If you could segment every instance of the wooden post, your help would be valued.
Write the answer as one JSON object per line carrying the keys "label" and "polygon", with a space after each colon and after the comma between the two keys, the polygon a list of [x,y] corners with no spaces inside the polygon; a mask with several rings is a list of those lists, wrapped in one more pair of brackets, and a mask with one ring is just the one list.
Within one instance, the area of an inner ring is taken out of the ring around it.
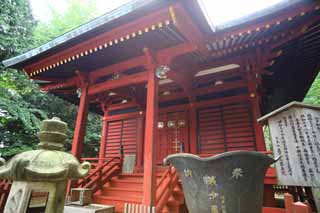
{"label": "wooden post", "polygon": [[139,114],[141,115],[138,118],[138,128],[137,126],[138,137],[137,141],[138,145],[137,165],[137,169],[140,171],[142,170],[143,162],[143,145],[144,145],[143,141],[144,137],[143,136],[144,132],[143,123],[143,113],[142,110]]}
{"label": "wooden post", "polygon": [[273,185],[267,184],[265,184],[264,187],[263,202],[263,206],[268,207],[275,207],[276,205],[276,201],[274,195]]}
{"label": "wooden post", "polygon": [[263,129],[260,123],[259,124],[257,120],[261,115],[259,101],[259,94],[257,93],[257,89],[256,80],[251,73],[247,73],[248,88],[250,99],[250,106],[251,106],[253,122],[255,135],[256,141],[256,147],[257,151],[266,151],[266,147],[265,145]]}
{"label": "wooden post", "polygon": [[107,129],[108,123],[107,119],[108,111],[106,110],[105,109],[104,114],[102,121],[102,127],[101,140],[99,154],[99,164],[102,165],[103,163],[103,159],[105,156],[107,135]]}
{"label": "wooden post", "polygon": [[146,118],[145,125],[145,131],[144,154],[144,167],[143,190],[143,204],[150,206],[155,206],[156,202],[156,165],[155,161],[156,133],[156,125],[158,113],[158,81],[156,77],[155,72],[156,66],[153,60],[153,58],[149,49],[145,48],[144,51],[146,56],[147,62],[148,75],[147,92]]}
{"label": "wooden post", "polygon": [[198,154],[197,139],[197,115],[196,108],[194,103],[190,103],[189,110],[189,120],[190,136],[190,153],[194,154]]}
{"label": "wooden post", "polygon": [[88,83],[84,83],[82,87],[81,88],[81,95],[78,109],[78,113],[75,127],[73,140],[71,153],[79,159],[81,158],[82,151],[83,147],[85,133],[86,129],[86,125],[88,113],[89,100],[88,91]]}

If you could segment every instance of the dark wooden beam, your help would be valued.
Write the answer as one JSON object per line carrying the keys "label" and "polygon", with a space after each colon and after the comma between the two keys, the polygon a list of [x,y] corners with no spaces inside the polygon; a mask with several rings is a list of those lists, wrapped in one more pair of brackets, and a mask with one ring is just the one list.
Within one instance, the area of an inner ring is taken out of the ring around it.
{"label": "dark wooden beam", "polygon": [[148,73],[146,72],[143,72],[135,74],[126,76],[125,78],[121,78],[116,80],[111,80],[97,84],[90,86],[88,91],[88,95],[90,96],[101,92],[110,90],[118,88],[136,84],[139,84],[147,81],[148,77]]}

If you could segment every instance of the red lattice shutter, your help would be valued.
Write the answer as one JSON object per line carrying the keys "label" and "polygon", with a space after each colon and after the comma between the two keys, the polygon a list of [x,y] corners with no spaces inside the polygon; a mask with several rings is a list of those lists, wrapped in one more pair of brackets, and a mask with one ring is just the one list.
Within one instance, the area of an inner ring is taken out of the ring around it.
{"label": "red lattice shutter", "polygon": [[216,154],[221,153],[226,151],[243,150],[255,150],[255,140],[251,109],[249,104],[247,102],[243,103],[240,103],[224,105],[217,106],[198,110],[198,140],[199,150],[201,154]]}

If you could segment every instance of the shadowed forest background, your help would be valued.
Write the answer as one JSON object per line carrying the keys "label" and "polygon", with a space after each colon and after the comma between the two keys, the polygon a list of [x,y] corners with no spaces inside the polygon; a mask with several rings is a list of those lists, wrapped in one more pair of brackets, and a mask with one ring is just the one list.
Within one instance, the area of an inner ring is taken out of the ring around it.
{"label": "shadowed forest background", "polygon": [[[35,148],[38,142],[37,134],[39,126],[41,120],[55,116],[59,117],[64,121],[68,123],[69,129],[67,143],[68,141],[67,149],[70,150],[77,111],[77,106],[70,104],[55,96],[41,92],[36,84],[28,79],[23,72],[11,69],[5,69],[1,63],[0,68],[0,143],[6,146],[0,150],[2,157],[8,158],[23,151]],[[2,0],[0,7],[0,61],[17,55],[33,48],[39,46],[56,37],[100,15],[95,5],[94,0],[67,0],[68,6],[67,10],[61,15],[55,8],[51,8],[52,18],[49,22],[41,22],[37,21],[33,18],[28,0]],[[88,118],[86,135],[85,139],[84,156],[97,156],[100,142],[101,128],[101,116],[91,113]],[[320,75],[315,80],[304,101],[308,103],[320,104]]]}

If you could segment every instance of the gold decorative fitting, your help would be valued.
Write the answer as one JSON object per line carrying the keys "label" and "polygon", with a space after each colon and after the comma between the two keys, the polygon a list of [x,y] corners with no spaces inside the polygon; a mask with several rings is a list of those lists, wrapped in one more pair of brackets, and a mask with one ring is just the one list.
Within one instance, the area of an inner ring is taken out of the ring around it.
{"label": "gold decorative fitting", "polygon": [[280,50],[277,52],[277,56],[280,56],[282,54],[282,50]]}
{"label": "gold decorative fitting", "polygon": [[49,68],[50,67],[46,67],[45,70],[48,70]]}
{"label": "gold decorative fitting", "polygon": [[163,26],[162,22],[159,22],[158,27],[160,28],[164,27]]}
{"label": "gold decorative fitting", "polygon": [[169,9],[169,13],[172,20],[175,25],[177,22],[176,16],[173,6],[170,6]]}
{"label": "gold decorative fitting", "polygon": [[268,64],[271,66],[276,62],[273,60]]}

